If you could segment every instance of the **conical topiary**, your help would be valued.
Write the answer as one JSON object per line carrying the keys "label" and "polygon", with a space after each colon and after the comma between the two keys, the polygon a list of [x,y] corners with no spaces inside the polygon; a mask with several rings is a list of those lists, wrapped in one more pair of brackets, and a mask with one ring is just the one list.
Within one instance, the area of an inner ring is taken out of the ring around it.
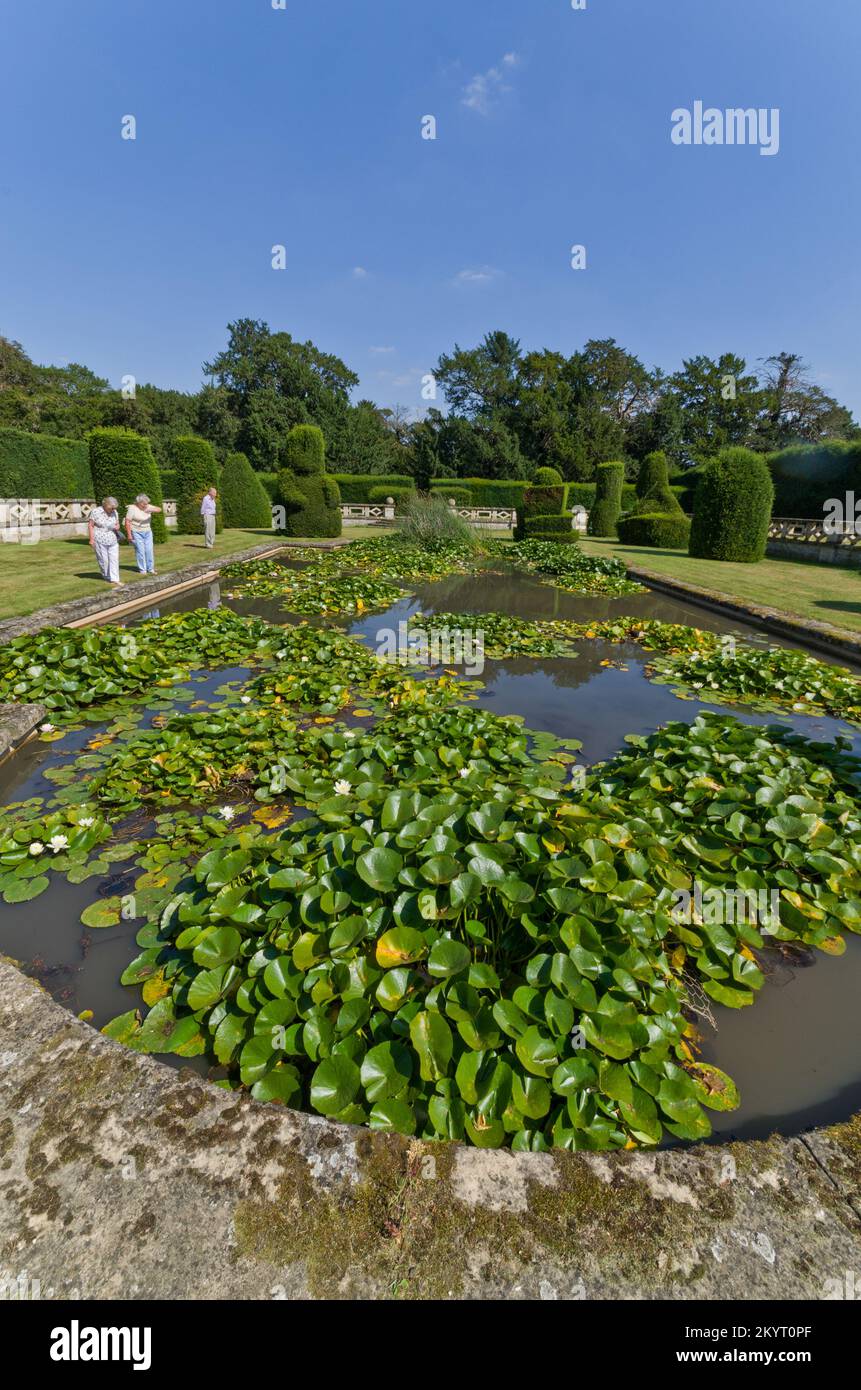
{"label": "conical topiary", "polygon": [[220,478],[219,489],[224,527],[229,528],[272,528],[271,502],[262,482],[243,453],[232,453],[227,458]]}

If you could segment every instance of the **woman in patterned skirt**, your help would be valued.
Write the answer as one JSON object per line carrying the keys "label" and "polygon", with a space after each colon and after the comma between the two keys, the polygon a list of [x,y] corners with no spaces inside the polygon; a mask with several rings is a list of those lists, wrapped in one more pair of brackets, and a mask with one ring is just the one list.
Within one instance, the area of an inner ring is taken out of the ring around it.
{"label": "woman in patterned skirt", "polygon": [[120,585],[119,570],[119,519],[117,499],[109,496],[103,499],[101,506],[95,507],[91,512],[88,520],[89,542],[93,547],[102,577],[113,585]]}

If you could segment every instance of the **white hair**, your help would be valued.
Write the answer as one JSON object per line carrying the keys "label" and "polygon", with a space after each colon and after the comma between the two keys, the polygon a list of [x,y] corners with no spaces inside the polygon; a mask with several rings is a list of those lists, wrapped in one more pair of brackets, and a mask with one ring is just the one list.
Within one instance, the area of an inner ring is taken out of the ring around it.
{"label": "white hair", "polygon": [[113,504],[114,506],[118,506],[118,502],[116,498],[112,496],[107,496],[102,499],[102,505],[103,507],[108,504]]}
{"label": "white hair", "polygon": [[136,496],[135,500],[135,504],[148,503],[150,499],[147,494],[140,493]]}

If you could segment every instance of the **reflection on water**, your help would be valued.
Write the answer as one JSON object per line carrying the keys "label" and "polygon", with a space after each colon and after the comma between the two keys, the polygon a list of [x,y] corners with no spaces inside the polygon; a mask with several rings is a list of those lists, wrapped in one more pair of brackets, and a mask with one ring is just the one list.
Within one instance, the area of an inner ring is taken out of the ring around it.
{"label": "reflection on water", "polygon": [[[711,1114],[716,1136],[763,1137],[774,1131],[792,1133],[847,1117],[861,1106],[861,939],[850,936],[842,959],[816,954],[813,965],[789,962],[774,952],[767,963],[767,981],[753,1007],[737,1011],[714,1005],[715,1029],[703,1023],[704,1056],[735,1078],[742,1096],[741,1109],[729,1115]],[[498,714],[519,714],[529,727],[582,741],[582,759],[589,764],[614,756],[628,734],[647,734],[671,720],[693,721],[700,709],[722,707],[676,698],[668,687],[654,684],[645,675],[647,658],[639,647],[583,639],[573,659],[487,661],[479,702]],[[95,898],[96,879],[77,886],[53,880],[49,890],[31,903],[1,906],[0,950],[18,960],[72,1011],[93,1010],[95,1027],[136,1004],[138,995],[117,982],[136,949],[134,938],[141,923],[124,923],[110,930],[89,931],[80,924],[80,911]],[[768,646],[772,640],[749,625],[652,592],[615,599],[570,595],[505,570],[476,576],[455,576],[420,587],[385,612],[340,624],[374,648],[380,630],[393,628],[415,612],[505,612],[521,618],[601,621],[626,614],[701,627]],[[7,802],[53,791],[43,771],[74,756],[101,726],[92,725],[54,745],[31,742],[0,767],[0,800]],[[125,617],[126,625],[168,613],[225,606],[276,624],[299,622],[273,599],[229,599],[216,581]],[[861,733],[831,718],[756,713],[723,706],[745,723],[787,723],[811,739],[829,740],[842,733],[861,757]],[[209,699],[225,680],[244,677],[245,667],[199,675],[187,685],[197,699]],[[195,1069],[205,1073],[207,1062],[194,1058]]]}

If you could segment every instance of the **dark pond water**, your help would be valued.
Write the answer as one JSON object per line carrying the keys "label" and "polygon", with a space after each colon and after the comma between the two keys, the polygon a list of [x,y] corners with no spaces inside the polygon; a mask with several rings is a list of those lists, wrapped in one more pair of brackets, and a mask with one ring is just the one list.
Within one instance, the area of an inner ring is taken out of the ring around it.
{"label": "dark pond water", "polygon": [[[703,1023],[704,1058],[727,1070],[739,1086],[743,1105],[730,1115],[712,1114],[716,1137],[763,1137],[773,1132],[798,1133],[811,1126],[846,1118],[861,1106],[861,939],[850,936],[846,953],[841,959],[818,954],[812,964],[791,963],[776,955],[767,962],[767,980],[754,1006],[740,1012],[714,1006],[715,1028]],[[672,719],[691,722],[702,708],[726,708],[738,718],[754,724],[783,723],[814,739],[849,738],[861,757],[861,733],[834,719],[757,714],[678,698],[646,677],[642,649],[584,640],[573,659],[486,662],[479,702],[498,713],[521,715],[529,727],[580,740],[587,764],[612,757],[628,734],[646,734]],[[97,895],[98,882],[92,879],[76,887],[58,879],[33,903],[1,906],[0,951],[17,959],[74,1013],[91,1008],[97,1028],[138,1001],[136,993],[119,985],[119,975],[138,950],[133,939],[141,923],[125,923],[111,930],[89,931],[80,924],[80,913]],[[519,575],[489,573],[420,585],[391,609],[342,626],[374,647],[414,612],[504,612],[521,617],[598,621],[626,614],[697,626],[768,646],[774,641],[753,627],[652,592],[615,599],[572,596]],[[29,744],[0,767],[0,803],[53,791],[43,772],[72,756],[100,727],[93,725],[55,745]],[[159,614],[224,605],[278,623],[297,621],[275,601],[226,599],[226,586],[212,583],[126,617],[127,626]],[[198,677],[186,687],[196,699],[211,699],[223,681],[244,676],[242,667]],[[195,1069],[206,1072],[206,1063],[196,1058]]]}

